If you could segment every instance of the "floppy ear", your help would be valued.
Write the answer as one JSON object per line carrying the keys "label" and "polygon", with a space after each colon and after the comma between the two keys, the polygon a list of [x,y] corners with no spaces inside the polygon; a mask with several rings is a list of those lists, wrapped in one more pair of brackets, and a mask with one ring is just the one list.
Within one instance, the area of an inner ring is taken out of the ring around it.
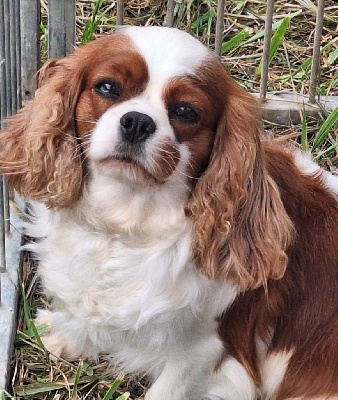
{"label": "floppy ear", "polygon": [[227,88],[223,114],[219,121],[209,166],[197,183],[193,194],[188,205],[188,211],[194,221],[195,235],[193,246],[195,259],[206,275],[211,278],[231,281],[244,290],[266,284],[268,278],[279,279],[284,273],[287,262],[285,250],[289,242],[292,225],[283,206],[277,186],[269,175],[265,165],[264,154],[259,137],[261,126],[261,115],[255,99],[240,89],[228,77]]}
{"label": "floppy ear", "polygon": [[74,55],[61,60],[51,60],[42,69],[40,73],[40,80],[43,84],[37,91],[34,100],[25,106],[19,113],[8,120],[8,127],[0,134],[0,172],[6,176],[9,186],[26,198],[40,201],[51,207],[56,208],[68,206],[78,199],[80,193],[82,180],[81,151],[76,139],[74,117],[75,106],[81,89],[82,73],[74,68]]}

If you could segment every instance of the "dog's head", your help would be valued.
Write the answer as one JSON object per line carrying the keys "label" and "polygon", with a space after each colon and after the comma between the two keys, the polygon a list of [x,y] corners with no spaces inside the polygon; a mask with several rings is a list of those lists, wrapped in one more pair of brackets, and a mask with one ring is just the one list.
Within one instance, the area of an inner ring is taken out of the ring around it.
{"label": "dog's head", "polygon": [[76,50],[73,55],[63,59],[49,61],[41,72],[41,85],[33,101],[10,120],[8,128],[1,135],[0,169],[7,177],[10,186],[27,198],[43,202],[48,206],[56,209],[73,206],[80,198],[87,180],[105,177],[106,181],[136,187],[167,187],[175,182],[186,195],[186,210],[195,227],[194,251],[196,260],[210,277],[235,280],[242,287],[254,287],[265,282],[268,277],[281,277],[286,264],[284,250],[288,241],[289,223],[276,188],[265,168],[264,156],[259,139],[261,124],[260,110],[253,98],[238,87],[213,55],[199,42],[187,34],[174,29],[154,27],[123,27],[113,33]]}

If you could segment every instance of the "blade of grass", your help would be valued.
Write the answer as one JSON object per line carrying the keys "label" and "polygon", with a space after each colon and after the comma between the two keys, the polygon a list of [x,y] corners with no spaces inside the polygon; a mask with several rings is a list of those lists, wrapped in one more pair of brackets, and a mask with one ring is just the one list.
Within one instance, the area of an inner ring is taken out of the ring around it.
{"label": "blade of grass", "polygon": [[37,329],[32,319],[30,311],[25,292],[24,285],[22,281],[22,279],[20,271],[19,270],[18,277],[21,292],[23,304],[24,315],[27,327],[33,334],[36,341],[40,347],[45,353],[48,358],[48,352],[43,344]]}
{"label": "blade of grass", "polygon": [[338,142],[336,142],[330,146],[325,150],[321,152],[315,157],[314,158],[315,161],[318,161],[324,157],[328,155],[334,150],[338,147]]}
{"label": "blade of grass", "polygon": [[[45,383],[35,383],[23,386],[16,386],[16,392],[18,396],[22,396],[26,400],[27,396],[31,396],[37,394],[44,393],[64,388],[68,386],[73,386],[74,382],[74,378],[69,378],[66,383],[65,381]],[[96,377],[82,377],[78,383],[85,384],[90,383],[96,380]]]}
{"label": "blade of grass", "polygon": [[75,374],[73,389],[71,395],[71,399],[73,400],[77,399],[77,389],[78,385],[82,370],[83,366],[83,362],[82,359],[79,363],[79,364],[76,371],[76,376]]}
{"label": "blade of grass", "polygon": [[84,44],[93,40],[93,36],[99,24],[102,19],[108,12],[108,11],[114,7],[114,4],[112,4],[105,9],[105,10],[100,13],[99,12],[100,9],[103,4],[104,0],[98,0],[95,4],[91,17],[87,22],[83,31],[81,42],[83,44]]}
{"label": "blade of grass", "polygon": [[[50,328],[48,324],[43,324],[36,326],[36,329],[39,335],[40,335],[49,331]],[[29,337],[32,338],[34,337],[34,331],[33,333],[32,329],[28,329],[26,330],[25,330],[24,334]]]}
{"label": "blade of grass", "polygon": [[84,29],[82,36],[81,43],[84,44],[92,40],[93,34],[99,22],[99,20],[97,17],[98,12],[101,6],[102,6],[103,0],[98,0],[95,4],[93,11],[93,12],[90,18],[87,22]]}
{"label": "blade of grass", "polygon": [[336,76],[333,82],[332,87],[332,88],[336,88],[334,87],[338,86],[338,76]]}
{"label": "blade of grass", "polygon": [[[314,15],[318,14],[317,13],[317,7],[314,3],[309,0],[296,0],[301,6],[306,8],[307,9]],[[337,19],[333,16],[329,15],[328,13],[324,13],[324,20],[326,20],[331,21],[336,23],[337,21]]]}
{"label": "blade of grass", "polygon": [[130,394],[129,392],[125,392],[125,393],[118,397],[116,400],[125,400],[129,399],[130,395]]}
{"label": "blade of grass", "polygon": [[7,400],[5,399],[9,400],[7,399],[15,400],[15,397],[11,396],[7,391],[3,390],[2,389],[1,398],[3,400]]}
{"label": "blade of grass", "polygon": [[[264,29],[262,30],[261,30],[254,35],[244,43],[243,44],[243,45],[248,44],[257,40],[264,37],[265,35],[265,29]],[[273,22],[272,29],[273,31],[277,30],[280,26],[282,24],[283,20],[281,20],[274,23]],[[290,15],[287,17],[291,19],[301,14],[302,12],[302,10],[295,12],[290,14]]]}
{"label": "blade of grass", "polygon": [[[299,74],[301,74],[300,78],[304,77],[301,81],[307,76],[310,70],[311,65],[312,61],[312,57],[310,57],[304,61],[293,73],[285,76],[282,82],[284,84],[294,77],[295,77]],[[320,51],[320,54],[323,54],[323,52],[331,48],[333,41],[329,42],[325,45],[323,47]]]}
{"label": "blade of grass", "polygon": [[311,151],[312,153],[321,146],[327,137],[330,131],[338,122],[338,106],[337,108],[331,112],[322,125],[318,132],[314,140]]}
{"label": "blade of grass", "polygon": [[223,43],[222,46],[221,51],[222,55],[225,53],[229,52],[232,48],[236,47],[242,42],[249,36],[249,31],[248,29],[244,29],[242,30],[229,40]]}
{"label": "blade of grass", "polygon": [[329,64],[332,65],[333,65],[338,58],[338,48],[336,48],[329,60]]}
{"label": "blade of grass", "polygon": [[301,135],[301,147],[304,152],[307,152],[308,150],[308,142],[307,125],[307,121],[306,116],[305,105],[303,101],[302,110],[302,116]]}
{"label": "blade of grass", "polygon": [[[270,45],[269,66],[284,38],[286,32],[289,26],[291,18],[289,17],[285,17],[280,25],[274,34],[271,39]],[[261,59],[259,66],[257,70],[257,75],[261,77],[261,72],[262,68],[263,60]]]}
{"label": "blade of grass", "polygon": [[123,376],[118,376],[113,383],[106,393],[103,398],[103,400],[109,400],[111,399],[113,394],[114,394],[121,383],[123,379]]}

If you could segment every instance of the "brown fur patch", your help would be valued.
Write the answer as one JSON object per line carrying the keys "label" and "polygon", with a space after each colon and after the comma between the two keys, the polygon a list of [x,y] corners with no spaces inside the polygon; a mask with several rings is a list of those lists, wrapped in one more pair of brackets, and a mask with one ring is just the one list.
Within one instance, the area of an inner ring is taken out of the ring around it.
{"label": "brown fur patch", "polygon": [[195,111],[199,114],[200,118],[196,123],[187,124],[177,119],[171,119],[170,122],[175,133],[176,138],[179,143],[185,143],[191,152],[190,163],[188,167],[187,174],[193,186],[196,180],[204,170],[208,163],[210,155],[212,150],[215,133],[215,127],[218,116],[218,112],[213,107],[208,94],[204,89],[203,85],[198,75],[192,77],[181,77],[173,79],[166,86],[163,97],[166,106],[168,110],[172,109],[175,105],[184,103],[192,106]]}
{"label": "brown fur patch", "polygon": [[195,232],[194,248],[195,260],[207,276],[214,279],[229,280],[235,283],[243,290],[265,285],[269,278],[278,279],[283,275],[287,261],[285,250],[291,238],[292,225],[283,207],[276,185],[270,177],[265,167],[264,153],[261,148],[259,137],[261,126],[261,117],[259,108],[255,100],[248,94],[239,88],[216,60],[212,60],[197,72],[202,82],[201,86],[211,102],[213,111],[216,134],[208,167],[197,183],[187,208],[194,222]]}
{"label": "brown fur patch", "polygon": [[[337,249],[338,227],[338,207],[337,200],[323,185],[319,177],[310,177],[302,174],[296,167],[290,154],[284,149],[269,143],[264,143],[268,171],[278,186],[283,204],[295,227],[296,234],[293,242],[286,251],[289,260],[284,276],[278,281],[268,280],[266,289],[261,288],[243,293],[220,319],[219,332],[229,352],[242,362],[256,383],[261,382],[257,358],[256,339],[260,338],[267,344],[268,352],[293,351],[284,379],[279,390],[274,399],[327,397],[338,394],[338,256]],[[274,333],[270,339],[270,331]]]}
{"label": "brown fur patch", "polygon": [[[115,34],[100,39],[85,46],[84,50],[84,54],[86,58],[86,79],[83,83],[83,89],[79,98],[76,109],[75,116],[78,134],[86,147],[92,131],[97,121],[107,109],[116,104],[118,104],[140,94],[144,89],[149,78],[146,64],[143,58],[135,51],[129,38],[120,34]],[[101,97],[95,92],[94,87],[98,82],[113,80],[119,83],[122,89],[121,96],[116,100]]]}

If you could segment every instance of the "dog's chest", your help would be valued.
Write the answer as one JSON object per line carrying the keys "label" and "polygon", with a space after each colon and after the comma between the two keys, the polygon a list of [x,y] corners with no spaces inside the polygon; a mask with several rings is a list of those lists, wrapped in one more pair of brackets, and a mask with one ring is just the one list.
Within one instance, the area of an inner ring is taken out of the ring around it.
{"label": "dog's chest", "polygon": [[188,224],[171,231],[170,235],[161,240],[153,240],[143,243],[123,240],[119,237],[91,231],[68,218],[60,218],[60,215],[52,215],[53,218],[39,218],[27,230],[32,237],[43,234],[43,238],[28,246],[40,259],[39,272],[45,292],[52,297],[58,325],[66,326],[74,341],[83,343],[83,351],[90,349],[90,356],[94,357],[101,353],[114,354],[118,362],[128,371],[148,370],[157,362],[161,363],[170,352],[194,340],[199,341],[201,336],[217,333],[216,319],[233,301],[238,291],[233,285],[207,279],[191,261],[191,230]]}
{"label": "dog's chest", "polygon": [[89,232],[74,224],[68,223],[59,226],[43,239],[31,246],[41,260],[39,270],[45,290],[62,308],[66,308],[77,317],[99,319],[109,325],[122,330],[139,328],[151,320],[156,323],[165,319],[172,320],[189,311],[199,314],[202,310],[208,290],[208,281],[196,268],[191,261],[190,230],[183,231],[164,241],[149,243],[148,245],[121,240],[102,233]]}

